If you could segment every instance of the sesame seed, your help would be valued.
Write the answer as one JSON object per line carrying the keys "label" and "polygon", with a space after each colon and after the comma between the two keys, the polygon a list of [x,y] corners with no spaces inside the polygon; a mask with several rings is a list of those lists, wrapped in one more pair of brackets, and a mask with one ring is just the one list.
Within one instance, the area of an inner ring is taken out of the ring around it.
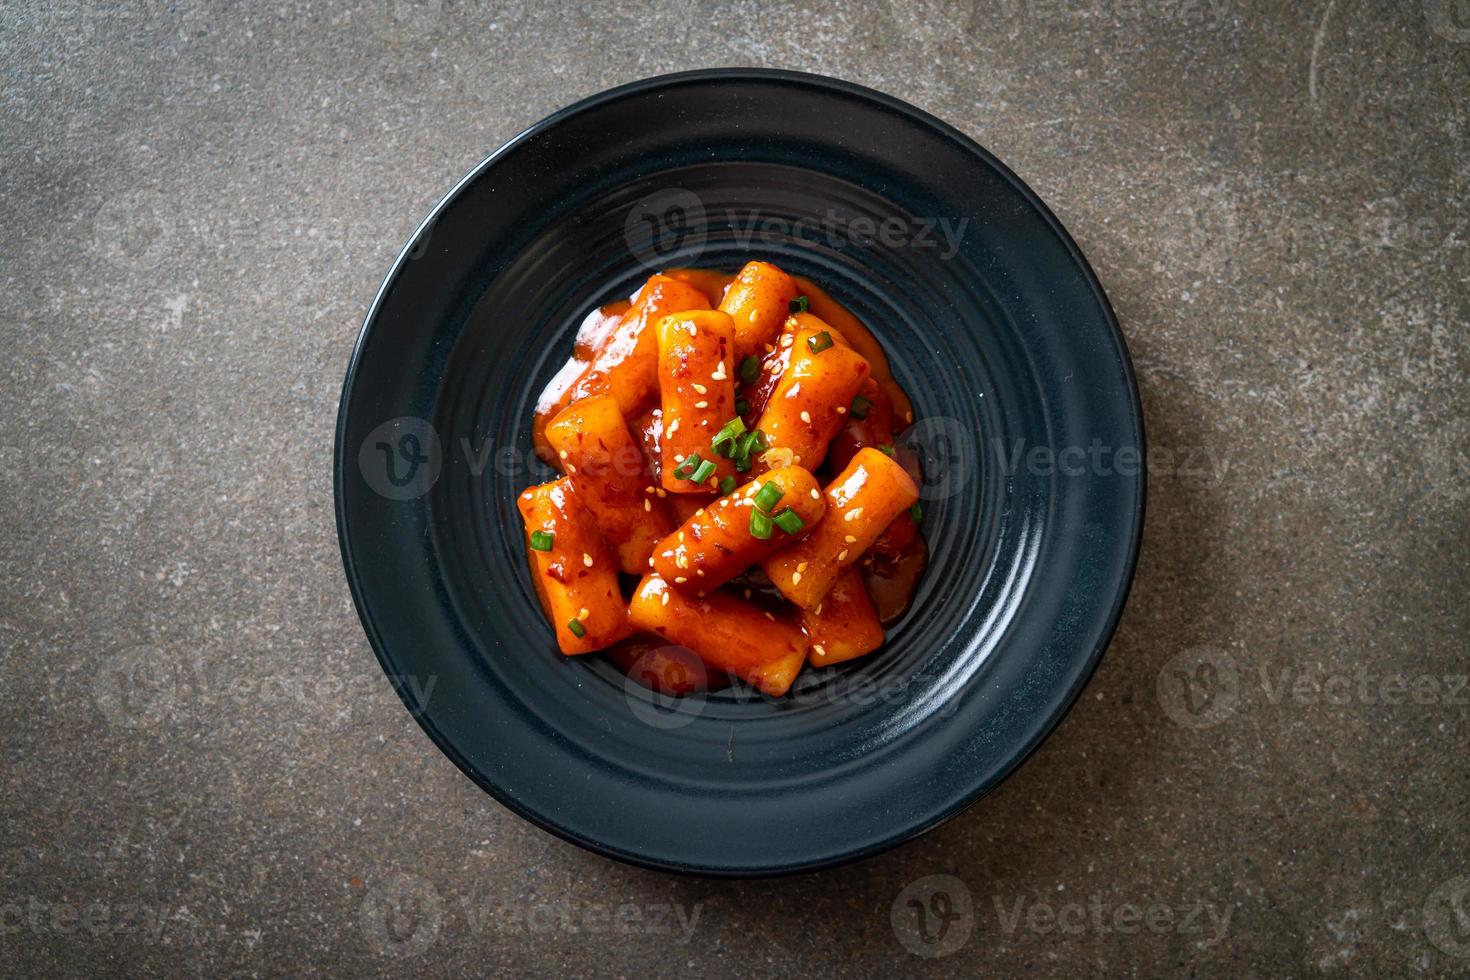
{"label": "sesame seed", "polygon": [[857,507],[848,511],[844,516],[844,521],[851,521],[855,520],[861,516],[863,509],[862,507]]}
{"label": "sesame seed", "polygon": [[678,541],[682,543],[685,539],[685,533],[683,530],[679,530],[677,536]]}
{"label": "sesame seed", "polygon": [[567,469],[569,474],[576,474],[576,468],[573,464],[567,463]]}
{"label": "sesame seed", "polygon": [[695,383],[691,385],[697,393],[702,395],[707,394],[708,390],[706,386],[699,383]]}
{"label": "sesame seed", "polygon": [[826,652],[822,644],[814,644],[812,648],[814,652],[821,656],[825,656]]}
{"label": "sesame seed", "polygon": [[809,563],[804,561],[798,563],[796,570],[798,572],[804,572],[807,568]]}
{"label": "sesame seed", "polygon": [[702,568],[700,569],[696,569],[695,572],[697,576],[703,577],[706,574]]}
{"label": "sesame seed", "polygon": [[567,459],[569,454],[567,450],[563,449],[559,451],[559,458],[563,460]]}
{"label": "sesame seed", "polygon": [[776,618],[768,611],[764,612],[764,614],[767,619],[774,622]]}
{"label": "sesame seed", "polygon": [[774,345],[768,343],[764,345],[765,353],[770,353],[774,351]]}
{"label": "sesame seed", "polygon": [[781,345],[783,348],[791,346],[794,341],[794,336],[788,333],[782,336],[781,341]]}
{"label": "sesame seed", "polygon": [[583,553],[583,564],[587,567],[592,567],[594,563],[592,556],[587,553]]}
{"label": "sesame seed", "polygon": [[658,488],[656,493],[659,498],[666,498],[667,494],[666,490],[662,488]]}
{"label": "sesame seed", "polygon": [[702,400],[695,403],[694,407],[699,409],[703,409],[708,407],[708,401]]}
{"label": "sesame seed", "polygon": [[801,572],[794,572],[791,577],[791,582],[793,586],[798,585],[802,577]]}
{"label": "sesame seed", "polygon": [[809,411],[804,410],[800,413],[800,417],[803,422],[810,424],[811,422],[811,416]]}
{"label": "sesame seed", "polygon": [[671,423],[667,431],[667,435],[672,435],[677,431],[680,419],[674,419]]}
{"label": "sesame seed", "polygon": [[677,576],[674,580],[675,584],[683,584],[687,582],[687,577],[681,576]]}
{"label": "sesame seed", "polygon": [[681,568],[688,569],[688,557],[681,553],[676,558],[676,565]]}
{"label": "sesame seed", "polygon": [[666,590],[661,597],[661,605],[667,605],[669,601],[669,594]]}
{"label": "sesame seed", "polygon": [[815,500],[820,500],[821,498],[819,491],[815,488],[810,490],[810,496]]}
{"label": "sesame seed", "polygon": [[711,375],[711,379],[716,381],[725,380],[727,376],[725,372],[725,366],[723,360],[718,362],[716,369]]}
{"label": "sesame seed", "polygon": [[912,423],[914,419],[912,411],[908,411],[905,413],[906,421]]}
{"label": "sesame seed", "polygon": [[583,607],[579,609],[578,618],[580,620],[587,620],[591,614],[587,608]]}
{"label": "sesame seed", "polygon": [[651,512],[651,502],[646,496],[643,500],[643,507],[646,512]]}
{"label": "sesame seed", "polygon": [[845,543],[851,544],[856,542],[857,538],[852,535],[845,535],[844,538]]}
{"label": "sesame seed", "polygon": [[847,408],[844,406],[837,406],[835,409],[836,413],[840,415],[847,413]]}
{"label": "sesame seed", "polygon": [[822,610],[823,604],[819,602],[813,611],[814,615],[820,615]]}
{"label": "sesame seed", "polygon": [[848,549],[843,549],[837,556],[837,561],[841,562],[842,561],[846,560],[848,553]]}
{"label": "sesame seed", "polygon": [[644,488],[644,494],[652,494],[656,492],[656,488],[650,485]]}

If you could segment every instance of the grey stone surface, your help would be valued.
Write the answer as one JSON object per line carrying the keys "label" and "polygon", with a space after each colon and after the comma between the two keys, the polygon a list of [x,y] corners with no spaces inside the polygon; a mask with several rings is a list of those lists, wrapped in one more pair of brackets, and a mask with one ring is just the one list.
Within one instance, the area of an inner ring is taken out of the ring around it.
{"label": "grey stone surface", "polygon": [[[1470,312],[1470,12],[1454,0],[1379,4],[1366,1],[1124,0],[817,4],[471,5],[447,1],[324,5],[7,3],[0,10],[0,337],[0,576],[0,872],[0,963],[6,973],[705,975],[1464,974],[1470,971],[1470,699],[1466,687]],[[1034,185],[1076,235],[1114,299],[1136,359],[1156,461],[1139,577],[1115,644],[1075,711],[1013,780],[957,820],[892,853],[838,871],[755,884],[686,880],[616,865],[549,837],[493,803],[441,756],[400,707],[365,645],[339,567],[328,481],[339,382],[359,320],[390,260],[419,218],[461,174],[513,133],[571,100],[643,75],[726,63],[795,67],[857,80],[910,100],[976,136]],[[916,941],[906,902],[941,887],[972,910],[935,946]]]}

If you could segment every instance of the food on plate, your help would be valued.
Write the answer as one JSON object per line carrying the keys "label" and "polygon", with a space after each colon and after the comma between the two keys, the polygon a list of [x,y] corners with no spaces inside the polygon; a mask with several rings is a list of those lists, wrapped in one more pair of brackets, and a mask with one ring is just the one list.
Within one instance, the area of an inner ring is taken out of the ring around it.
{"label": "food on plate", "polygon": [[682,695],[743,681],[771,698],[786,695],[805,665],[818,670],[873,654],[911,602],[927,559],[915,461],[895,440],[913,420],[911,403],[892,377],[880,345],[859,321],[810,281],[758,260],[732,274],[700,269],[673,269],[653,275],[627,300],[611,302],[587,315],[570,360],[542,394],[532,426],[536,451],[563,474],[519,497],[533,583],[563,654],[603,652],[633,680],[667,694]]}

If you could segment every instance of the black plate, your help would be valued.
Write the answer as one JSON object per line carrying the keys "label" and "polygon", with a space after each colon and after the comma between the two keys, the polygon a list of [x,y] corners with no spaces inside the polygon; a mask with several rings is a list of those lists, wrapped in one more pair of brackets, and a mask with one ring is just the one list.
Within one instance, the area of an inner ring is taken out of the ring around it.
{"label": "black plate", "polygon": [[[450,758],[499,801],[556,834],[606,855],[653,867],[725,875],[775,874],[828,866],[884,849],[939,824],[992,788],[1037,747],[1073,702],[1100,658],[1119,617],[1137,557],[1144,495],[1141,410],[1124,342],[1097,279],[1059,222],[1016,176],[962,133],[898,100],[848,83],[789,71],[717,70],[658,77],[593,96],[535,125],[482,162],[436,207],[389,273],[366,319],[348,370],[337,429],[335,487],[339,534],[349,583],[372,648],[422,726]],[[793,695],[775,702],[732,691],[670,705],[624,679],[603,657],[565,658],[556,652],[530,582],[515,495],[549,474],[530,454],[530,418],[537,394],[568,355],[577,323],[591,306],[630,293],[651,268],[694,264],[732,270],[758,256],[815,279],[867,323],[883,343],[920,419],[909,439],[926,457],[925,526],[933,556],[913,607],[878,653],[839,669],[805,673]]]}

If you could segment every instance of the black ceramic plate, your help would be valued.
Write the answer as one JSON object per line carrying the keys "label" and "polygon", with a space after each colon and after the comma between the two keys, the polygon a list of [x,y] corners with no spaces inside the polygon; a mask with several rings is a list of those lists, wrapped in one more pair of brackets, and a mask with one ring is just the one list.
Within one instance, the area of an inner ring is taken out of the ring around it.
{"label": "black ceramic plate", "polygon": [[[991,789],[1043,741],[1077,696],[1104,651],[1121,611],[1138,551],[1144,494],[1140,405],[1124,343],[1101,287],[1074,243],[1037,197],[995,158],[955,129],[893,98],[840,81],[784,71],[719,70],[658,77],[594,96],[539,123],[490,156],[444,198],[394,265],[367,316],[346,377],[337,430],[335,495],[345,569],[365,630],[385,670],[434,743],[496,799],[554,833],[603,854],[653,867],[725,875],[774,874],[827,866],[879,851],[939,824]],[[672,705],[631,684],[603,657],[561,657],[530,583],[515,495],[549,475],[531,455],[530,420],[537,393],[568,356],[578,321],[592,306],[630,293],[653,268],[695,265],[733,269],[756,256],[817,280],[875,331],[916,406],[909,442],[925,456],[924,521],[933,556],[913,606],[879,652],[838,669],[805,673],[791,696],[773,701],[730,690]]]}

